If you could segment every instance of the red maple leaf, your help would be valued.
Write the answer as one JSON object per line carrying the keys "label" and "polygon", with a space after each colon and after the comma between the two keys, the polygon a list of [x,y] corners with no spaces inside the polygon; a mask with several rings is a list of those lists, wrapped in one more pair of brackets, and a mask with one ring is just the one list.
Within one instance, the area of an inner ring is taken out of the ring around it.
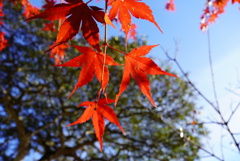
{"label": "red maple leaf", "polygon": [[89,101],[81,103],[79,106],[87,106],[87,107],[80,118],[76,121],[71,124],[67,125],[70,126],[77,124],[80,124],[85,122],[92,118],[92,121],[96,135],[97,139],[99,140],[101,152],[102,150],[102,137],[104,133],[104,118],[108,119],[111,123],[113,123],[119,127],[121,131],[125,134],[125,133],[118,120],[117,117],[112,108],[106,105],[114,102],[114,100],[107,98],[109,99],[102,98],[104,99],[101,99],[97,102],[91,102]]}
{"label": "red maple leaf", "polygon": [[27,18],[31,17],[37,14],[39,14],[39,9],[35,6],[34,6],[30,3],[25,4],[27,5],[23,5],[25,6],[25,10],[24,11],[23,16]]}
{"label": "red maple leaf", "polygon": [[160,74],[169,75],[175,77],[177,77],[174,75],[166,72],[156,65],[154,61],[149,58],[145,57],[140,57],[149,53],[149,52],[152,48],[158,46],[156,45],[151,45],[147,46],[142,46],[138,48],[133,49],[131,52],[126,55],[125,56],[125,60],[124,71],[122,79],[120,86],[119,92],[116,96],[115,104],[116,104],[120,96],[126,89],[129,84],[130,80],[130,76],[134,79],[142,92],[150,101],[155,108],[156,106],[151,96],[150,89],[149,85],[150,85],[149,81],[147,77],[147,74],[154,75],[162,75]]}
{"label": "red maple leaf", "polygon": [[236,3],[236,2],[240,3],[240,0],[232,0],[232,4]]}
{"label": "red maple leaf", "polygon": [[4,32],[0,31],[0,51],[1,51],[8,46],[9,46],[8,42],[5,38],[4,35],[6,34]]}
{"label": "red maple leaf", "polygon": [[2,0],[0,0],[0,17],[4,16],[2,9],[3,4]]}
{"label": "red maple leaf", "polygon": [[166,10],[171,11],[175,11],[175,5],[174,0],[169,0],[166,4],[166,8],[165,6]]}
{"label": "red maple leaf", "polygon": [[55,32],[56,31],[56,27],[54,22],[49,22],[51,23],[47,23],[43,24],[45,25],[45,27],[41,29],[44,31],[50,31]]}
{"label": "red maple leaf", "polygon": [[41,7],[44,9],[46,9],[54,6],[55,4],[55,0],[45,0],[45,4]]}
{"label": "red maple leaf", "polygon": [[8,46],[9,46],[8,42],[5,38],[5,33],[6,32],[2,31],[2,28],[3,24],[2,19],[4,15],[2,8],[3,6],[3,2],[0,0],[0,51],[1,51]]}
{"label": "red maple leaf", "polygon": [[24,9],[23,16],[27,18],[31,17],[37,14],[39,14],[39,9],[35,6],[34,6],[27,0],[9,0],[9,2],[11,2],[15,4],[15,5],[17,4],[21,4],[19,5],[24,6]]}
{"label": "red maple leaf", "polygon": [[[89,83],[92,79],[95,74],[100,83],[101,82],[102,89],[105,90],[109,80],[109,72],[107,67],[105,66],[108,65],[119,65],[118,63],[114,62],[114,61],[110,56],[106,55],[106,61],[104,67],[104,76],[103,73],[103,68],[104,54],[102,53],[98,53],[91,48],[89,47],[84,47],[73,45],[78,51],[82,53],[82,55],[76,57],[63,64],[57,66],[77,67],[82,67],[82,69],[80,73],[78,81],[70,95],[71,96],[77,89],[78,88]],[[102,78],[102,74],[103,76],[103,81]]]}
{"label": "red maple leaf", "polygon": [[51,50],[50,54],[50,58],[54,58],[55,62],[55,65],[57,65],[61,63],[64,59],[65,55],[65,50],[70,46],[66,43],[62,44],[58,46],[57,46],[52,50]]}
{"label": "red maple leaf", "polygon": [[[43,24],[45,25],[45,27],[41,29],[44,31],[50,31],[55,32],[56,30],[56,26],[54,22],[51,22]],[[46,9],[54,6],[55,4],[55,0],[45,0],[45,4],[41,7],[44,9]]]}
{"label": "red maple leaf", "polygon": [[82,34],[85,39],[89,44],[99,51],[102,51],[100,50],[99,41],[100,41],[99,34],[99,30],[97,25],[96,22],[97,21],[101,23],[107,23],[112,25],[111,21],[110,21],[106,15],[100,8],[93,6],[88,7],[82,0],[66,0],[67,3],[57,4],[44,10],[44,11],[37,15],[27,19],[26,21],[38,18],[41,18],[49,20],[64,20],[62,24],[61,25],[56,41],[54,45],[52,45],[48,51],[56,46],[66,42],[71,39],[78,33],[80,27]]}
{"label": "red maple leaf", "polygon": [[125,33],[125,34],[127,38],[131,25],[132,25],[130,13],[135,17],[140,19],[144,19],[149,21],[155,24],[160,31],[162,32],[160,28],[156,22],[153,15],[152,16],[152,11],[149,6],[142,2],[138,2],[142,0],[110,0],[109,3],[110,6],[112,6],[109,13],[109,17],[112,21],[118,14],[118,18],[120,22],[122,25],[122,29]]}
{"label": "red maple leaf", "polygon": [[2,18],[4,15],[2,8],[3,6],[3,2],[0,0],[0,30],[2,25],[3,25]]}

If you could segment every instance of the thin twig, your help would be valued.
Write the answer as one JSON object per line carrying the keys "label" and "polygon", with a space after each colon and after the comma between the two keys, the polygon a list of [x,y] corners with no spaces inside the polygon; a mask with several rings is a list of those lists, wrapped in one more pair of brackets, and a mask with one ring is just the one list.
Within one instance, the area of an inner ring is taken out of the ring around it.
{"label": "thin twig", "polygon": [[[161,115],[156,115],[156,114],[153,110],[146,107],[144,107],[144,106],[140,99],[138,99],[139,103],[150,113],[154,116],[156,116],[161,122],[174,131],[174,132],[179,133],[179,129],[177,129],[171,125],[171,124],[164,120],[167,120],[162,118],[164,117]],[[204,148],[187,137],[188,136],[183,135],[181,138],[185,139],[183,140],[190,143],[200,149],[216,159],[220,161],[225,161],[213,153]],[[180,133],[182,132],[181,130]]]}
{"label": "thin twig", "polygon": [[223,146],[223,129],[221,127],[221,132],[220,145],[221,155],[224,161],[224,157]]}
{"label": "thin twig", "polygon": [[90,3],[92,0],[88,0],[90,1],[86,2],[86,4]]}
{"label": "thin twig", "polygon": [[[188,142],[200,149],[208,154],[212,157],[213,157],[218,160],[220,161],[224,161],[224,160],[217,156],[213,153],[209,151],[201,146],[197,144],[193,141],[187,137],[185,136],[181,137],[187,142]],[[164,124],[177,133],[179,133],[179,130],[175,128],[170,124],[165,121],[161,116],[157,115],[156,115]],[[153,115],[155,115],[155,113],[150,109],[146,108],[149,112],[150,113]]]}
{"label": "thin twig", "polygon": [[240,94],[228,88],[225,88],[226,90],[237,96],[240,96]]}
{"label": "thin twig", "polygon": [[160,46],[163,51],[169,60],[172,60],[177,66],[187,81],[187,83],[189,83],[198,94],[210,105],[217,113],[226,128],[226,129],[230,135],[235,145],[239,152],[240,154],[240,147],[238,142],[234,136],[229,126],[228,121],[225,120],[221,112],[217,106],[215,105],[202,93],[192,82],[184,71],[179,63],[176,59],[177,58],[174,58],[170,57],[168,53],[166,52],[162,46]]}
{"label": "thin twig", "polygon": [[210,67],[211,74],[212,84],[214,94],[216,105],[216,109],[217,107],[219,111],[220,109],[217,95],[215,82],[214,75],[213,67],[212,62],[211,50],[210,37],[210,31],[208,30],[207,32],[208,46],[209,63]]}
{"label": "thin twig", "polygon": [[40,131],[45,129],[54,124],[59,120],[57,119],[61,119],[59,118],[63,116],[61,115],[60,115],[56,117],[53,121],[46,124],[40,127],[33,132],[32,131],[31,136],[33,136],[40,132]]}
{"label": "thin twig", "polygon": [[235,108],[234,111],[233,109],[227,121],[229,123],[235,112],[236,112],[240,105],[240,101]]}
{"label": "thin twig", "polygon": [[173,58],[169,56],[168,52],[166,52],[164,48],[161,46],[160,46],[163,51],[169,60],[172,60],[177,66],[180,70],[183,75],[186,79],[188,83],[192,86],[197,93],[208,103],[215,109],[217,109],[215,105],[204,95],[203,94],[199,89],[198,91],[198,89],[191,81],[187,75],[184,71],[181,66],[176,59],[177,58]]}

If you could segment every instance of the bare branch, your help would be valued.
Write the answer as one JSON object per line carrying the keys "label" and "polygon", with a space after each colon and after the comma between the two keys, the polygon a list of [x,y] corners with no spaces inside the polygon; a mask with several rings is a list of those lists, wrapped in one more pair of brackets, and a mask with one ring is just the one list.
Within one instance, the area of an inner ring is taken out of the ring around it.
{"label": "bare branch", "polygon": [[217,95],[215,82],[214,75],[213,67],[212,62],[211,46],[210,41],[210,31],[208,30],[207,32],[208,46],[209,62],[211,74],[212,83],[213,91],[215,99],[216,105],[216,109],[217,107],[219,111],[220,110],[219,105],[218,99]]}
{"label": "bare branch", "polygon": [[[176,57],[172,58],[165,49],[161,46],[160,46],[162,50],[165,54],[169,60],[173,61],[177,66],[185,78],[187,82],[188,83],[192,86],[195,91],[214,109],[220,118],[222,122],[222,123],[219,124],[222,126],[224,126],[231,137],[234,143],[234,144],[240,153],[240,149],[239,144],[236,138],[230,128],[228,123],[231,119],[233,115],[236,111],[240,105],[239,106],[240,102],[232,112],[228,120],[224,119],[222,112],[220,111],[218,103],[217,98],[215,87],[215,85],[214,78],[212,84],[213,82],[215,96],[215,100],[217,104],[218,105],[215,105],[199,90],[192,82],[188,76],[184,71],[182,67],[177,60]],[[211,65],[212,67],[211,63],[212,64],[210,59],[210,67]],[[211,51],[209,51],[210,53],[210,58],[211,56]],[[212,77],[213,75],[213,69],[212,71]]]}
{"label": "bare branch", "polygon": [[235,108],[233,109],[235,110],[232,110],[231,114],[228,119],[227,122],[229,123],[235,113],[238,109],[240,105],[240,101]]}

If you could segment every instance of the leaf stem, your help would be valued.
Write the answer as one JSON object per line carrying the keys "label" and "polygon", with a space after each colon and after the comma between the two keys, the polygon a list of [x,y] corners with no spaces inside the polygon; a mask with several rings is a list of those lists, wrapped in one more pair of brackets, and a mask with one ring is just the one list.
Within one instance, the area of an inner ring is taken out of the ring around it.
{"label": "leaf stem", "polygon": [[115,48],[114,48],[107,43],[105,43],[105,47],[106,46],[116,51],[125,55],[127,55],[127,53],[121,51]]}
{"label": "leaf stem", "polygon": [[[101,85],[101,88],[100,88],[98,93],[97,102],[99,101],[102,91],[107,99],[107,95],[105,89],[102,88],[103,84],[104,76],[105,72],[104,70],[106,62],[106,59],[107,47],[108,46],[104,45],[103,54],[104,54],[103,61],[102,69],[101,82],[100,81]],[[108,27],[106,23],[105,22],[104,31],[104,44],[107,44],[107,35]],[[108,10],[108,0],[106,0],[105,3],[105,14],[107,14]]]}
{"label": "leaf stem", "polygon": [[[62,23],[62,19],[59,19],[58,24],[58,32],[60,29],[60,27]],[[60,0],[60,3],[63,3],[63,0]]]}
{"label": "leaf stem", "polygon": [[92,0],[88,0],[90,1],[86,2],[86,4],[90,3]]}

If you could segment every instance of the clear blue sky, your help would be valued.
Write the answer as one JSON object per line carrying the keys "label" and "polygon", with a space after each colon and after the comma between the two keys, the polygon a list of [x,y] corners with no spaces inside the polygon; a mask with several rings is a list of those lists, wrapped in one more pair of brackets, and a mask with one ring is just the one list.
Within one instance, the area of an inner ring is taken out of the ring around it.
{"label": "clear blue sky", "polygon": [[[150,2],[149,5],[153,7],[153,11],[159,24],[164,32],[164,35],[158,35],[156,29],[154,33],[153,31],[154,26],[148,27],[151,29],[145,31],[139,27],[141,33],[148,35],[149,44],[160,44],[174,54],[175,47],[173,39],[180,41],[179,47],[178,60],[182,65],[186,72],[190,72],[190,78],[203,93],[214,102],[208,57],[207,33],[203,33],[199,30],[200,18],[203,11],[205,1],[196,1],[182,0],[180,1],[176,1],[176,12],[172,13],[167,12],[163,10],[164,4],[160,1]],[[224,14],[220,16],[216,23],[210,26],[210,35],[213,64],[215,79],[221,110],[227,117],[230,113],[229,109],[231,105],[236,105],[236,101],[240,101],[240,98],[228,92],[225,88],[230,88],[239,91],[239,89],[233,88],[236,86],[239,79],[240,41],[240,16],[239,5],[234,5],[229,4]],[[205,142],[208,142],[215,153],[221,156],[219,149],[220,145],[220,139],[222,134],[225,135],[223,142],[225,155],[224,158],[228,161],[236,161],[240,160],[240,155],[227,149],[233,148],[229,145],[233,142],[229,139],[229,136],[216,126],[209,126],[208,127],[211,133],[210,138]],[[201,99],[198,101],[198,105],[205,107],[200,117],[213,119],[218,118],[208,105]],[[231,123],[231,127],[237,132],[239,132],[239,117],[240,113],[238,113]],[[155,50],[153,55],[162,57],[163,53],[159,49]],[[214,158],[205,158],[204,161],[212,161]],[[208,145],[205,146],[210,149]]]}
{"label": "clear blue sky", "polygon": [[[152,1],[148,3],[152,8],[157,21],[164,32],[164,35],[158,34],[153,25],[148,25],[149,29],[139,27],[140,32],[144,33],[148,36],[149,44],[160,44],[174,54],[175,47],[173,39],[180,41],[179,46],[178,59],[185,71],[190,73],[190,78],[203,93],[213,102],[214,102],[208,57],[207,34],[201,32],[199,28],[200,18],[204,8],[205,0],[197,1],[181,0],[181,1],[176,0],[176,12],[165,12],[163,1]],[[226,90],[226,88],[230,88],[239,93],[240,90],[235,88],[236,86],[240,86],[239,82],[240,70],[239,66],[240,54],[240,16],[239,5],[233,5],[229,4],[225,13],[221,15],[217,22],[210,26],[210,34],[212,58],[216,85],[221,109],[227,119],[230,113],[229,109],[231,105],[235,106],[240,100],[239,96],[234,95]],[[240,161],[240,154],[227,149],[232,148],[230,144],[232,142],[226,134],[220,128],[208,125],[211,133],[210,138],[208,141],[212,150],[221,157],[219,149],[221,134],[225,135],[224,142],[225,160],[230,161]],[[208,105],[204,101],[200,99],[197,104],[204,107],[203,113],[200,117],[213,119],[218,118]],[[235,132],[239,132],[239,118],[240,113],[238,112],[230,124]],[[164,57],[160,49],[154,49],[154,56]],[[205,157],[204,161],[212,161],[214,158],[206,159]]]}
{"label": "clear blue sky", "polygon": [[[164,9],[166,0],[150,0],[152,1],[142,0],[152,8],[156,21],[164,32],[162,35],[157,28],[151,23],[147,21],[134,19],[134,21],[138,26],[138,35],[146,35],[149,45],[160,44],[171,53],[174,54],[175,46],[174,39],[179,42],[178,60],[181,64],[185,71],[189,73],[192,80],[200,90],[203,93],[214,102],[208,57],[207,34],[200,31],[199,27],[200,23],[200,17],[203,11],[206,0],[197,0],[193,1],[185,0],[176,0],[176,12],[168,12]],[[229,109],[231,104],[234,105],[240,100],[239,96],[234,95],[226,90],[226,88],[231,88],[240,94],[240,89],[235,88],[236,86],[240,86],[239,82],[240,78],[240,70],[239,66],[240,56],[240,12],[238,3],[237,5],[228,4],[226,12],[217,19],[217,22],[210,26],[211,49],[215,79],[220,105],[227,117],[230,113]],[[220,146],[221,129],[214,126],[209,126],[211,133],[210,138],[211,142],[209,142],[214,152],[220,156],[219,148]],[[217,118],[211,109],[203,100],[199,99],[197,104],[204,107],[201,117],[205,119],[209,117]],[[230,150],[224,149],[225,153],[225,160],[230,161],[240,161],[240,155]],[[152,49],[151,56],[165,60],[167,59],[159,47]],[[239,132],[239,117],[234,117],[230,125],[232,127],[236,129],[236,132]],[[224,142],[224,146],[231,148],[230,144],[231,142],[226,135]],[[114,30],[110,26],[110,33],[113,32],[118,35],[122,34],[121,32]],[[42,0],[32,0],[38,6]],[[173,63],[173,68],[177,70],[176,66]],[[213,160],[211,159],[203,159],[204,161]],[[239,116],[240,112],[236,115]]]}

